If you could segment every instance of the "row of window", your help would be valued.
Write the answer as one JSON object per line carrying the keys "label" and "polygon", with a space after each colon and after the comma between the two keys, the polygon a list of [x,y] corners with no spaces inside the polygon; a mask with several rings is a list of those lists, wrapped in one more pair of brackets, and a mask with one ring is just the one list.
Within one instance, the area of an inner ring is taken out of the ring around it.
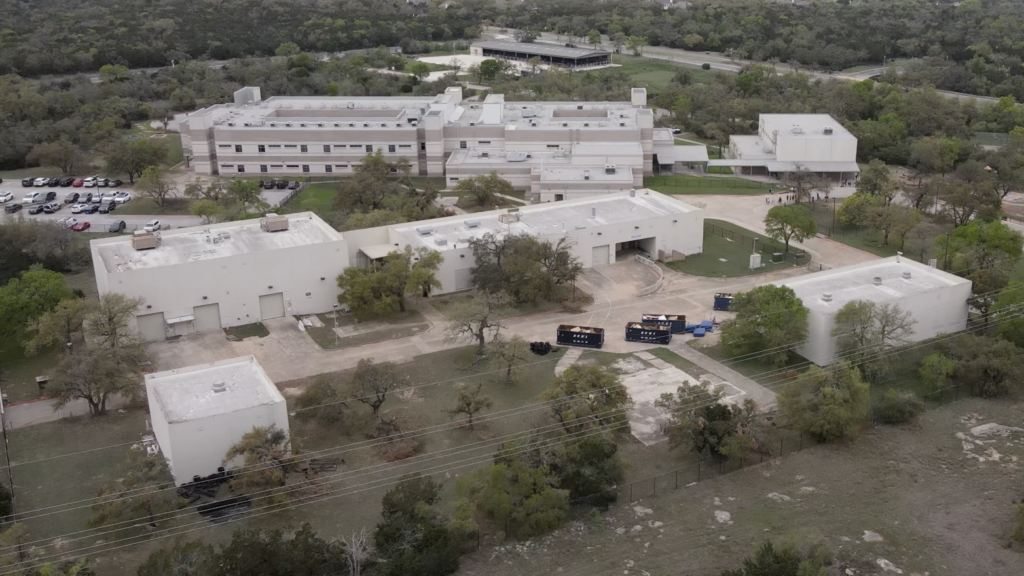
{"label": "row of window", "polygon": [[[260,165],[258,170],[262,173],[267,173],[273,170],[292,170],[301,168],[302,173],[307,173],[311,172],[310,165],[288,165],[280,164],[278,165]],[[246,166],[241,164],[237,165],[233,164],[220,164],[221,170],[232,169],[239,173],[246,173]],[[346,170],[350,168],[350,164],[333,164],[335,165],[326,164],[323,171],[327,173],[333,173],[336,168]]]}
{"label": "row of window", "polygon": [[[322,147],[324,153],[332,153],[332,148],[336,151],[340,149],[361,149],[368,153],[374,152],[374,145],[353,144],[347,145],[336,145],[324,144]],[[293,149],[298,148],[300,153],[309,153],[309,145],[287,145],[273,144],[269,145],[259,144],[257,147],[259,153],[266,153],[268,148],[273,149]],[[394,153],[400,150],[413,148],[411,144],[390,144],[385,146],[387,147],[387,152]],[[234,152],[239,153],[243,153],[243,145],[220,144],[217,148],[224,149],[229,149],[234,148]],[[425,143],[420,143],[420,149],[425,151]],[[383,150],[384,146],[378,146],[378,149]]]}
{"label": "row of window", "polygon": [[[460,141],[459,144],[460,149],[467,149],[467,141]],[[490,145],[492,141],[486,140],[488,141],[478,141],[477,144],[480,145]]]}

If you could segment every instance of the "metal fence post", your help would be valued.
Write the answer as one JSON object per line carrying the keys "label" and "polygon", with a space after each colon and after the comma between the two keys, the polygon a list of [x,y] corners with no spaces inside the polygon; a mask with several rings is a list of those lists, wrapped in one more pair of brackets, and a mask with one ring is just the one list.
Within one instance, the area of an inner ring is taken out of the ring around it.
{"label": "metal fence post", "polygon": [[657,477],[656,475],[653,479],[653,496],[657,496]]}
{"label": "metal fence post", "polygon": [[697,482],[700,482],[701,480],[701,462],[698,458],[698,471]]}
{"label": "metal fence post", "polygon": [[803,440],[802,436],[802,432],[801,430],[799,437],[799,446],[798,451],[802,450],[802,440]]}
{"label": "metal fence post", "polygon": [[678,489],[678,484],[679,470],[675,471],[675,489]]}
{"label": "metal fence post", "polygon": [[784,438],[783,436],[780,440],[780,457],[783,456],[784,456]]}
{"label": "metal fence post", "polygon": [[719,465],[718,469],[719,475],[720,477],[722,474],[722,467],[723,461],[721,460],[719,460]]}
{"label": "metal fence post", "polygon": [[631,483],[630,486],[630,493],[629,502],[632,503],[633,503],[633,483]]}

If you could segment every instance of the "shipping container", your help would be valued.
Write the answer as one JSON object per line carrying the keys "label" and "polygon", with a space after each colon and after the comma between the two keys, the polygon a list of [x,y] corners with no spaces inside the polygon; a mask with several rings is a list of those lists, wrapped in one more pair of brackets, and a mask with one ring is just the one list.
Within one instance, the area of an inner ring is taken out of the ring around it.
{"label": "shipping container", "polygon": [[733,293],[716,293],[714,299],[713,309],[726,311],[730,310],[733,298]]}
{"label": "shipping container", "polygon": [[604,340],[604,328],[564,325],[560,325],[557,330],[557,344],[562,345],[595,348],[602,348]]}
{"label": "shipping container", "polygon": [[659,314],[642,314],[641,322],[653,324],[667,324],[671,326],[671,332],[674,334],[684,333],[686,326],[686,319],[685,315]]}
{"label": "shipping container", "polygon": [[643,322],[632,322],[626,324],[625,337],[626,341],[631,342],[640,342],[662,344],[670,344],[672,336],[672,327],[667,324],[655,324]]}

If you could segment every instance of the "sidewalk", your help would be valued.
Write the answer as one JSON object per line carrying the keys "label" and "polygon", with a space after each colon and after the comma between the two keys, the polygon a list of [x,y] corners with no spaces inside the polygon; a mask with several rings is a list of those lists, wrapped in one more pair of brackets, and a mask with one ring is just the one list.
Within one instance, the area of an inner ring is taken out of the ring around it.
{"label": "sidewalk", "polygon": [[[56,421],[62,418],[89,415],[89,406],[85,400],[76,400],[71,402],[59,409],[55,409],[55,401],[51,399],[42,399],[38,400],[5,406],[4,423],[8,430],[12,430],[38,424]],[[122,398],[118,396],[108,399],[107,410],[116,410],[124,406],[127,402]]]}
{"label": "sidewalk", "polygon": [[690,361],[711,373],[719,377],[746,393],[746,397],[753,399],[762,411],[767,411],[776,405],[775,392],[713,359],[688,345],[684,339],[674,339],[668,348],[685,359]]}

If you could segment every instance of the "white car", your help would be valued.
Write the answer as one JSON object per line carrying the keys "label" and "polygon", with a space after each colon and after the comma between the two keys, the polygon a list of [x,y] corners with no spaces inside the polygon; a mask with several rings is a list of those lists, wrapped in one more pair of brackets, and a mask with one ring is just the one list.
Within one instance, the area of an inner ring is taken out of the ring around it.
{"label": "white car", "polygon": [[115,202],[116,197],[116,193],[107,192],[101,195],[100,203],[111,202]]}
{"label": "white car", "polygon": [[88,205],[86,204],[76,203],[71,206],[71,212],[75,214],[80,213],[81,213],[83,209]]}
{"label": "white car", "polygon": [[97,187],[97,177],[92,176],[83,179],[83,187]]}
{"label": "white car", "polygon": [[128,202],[132,199],[132,195],[128,192],[118,192],[114,194],[114,199],[115,203],[119,204],[123,204]]}
{"label": "white car", "polygon": [[24,197],[22,201],[23,204],[29,204],[36,203],[46,196],[40,192],[28,192]]}
{"label": "white car", "polygon": [[37,187],[43,187],[48,186],[49,180],[49,178],[36,178],[34,181],[34,186]]}
{"label": "white car", "polygon": [[57,224],[66,228],[71,228],[78,223],[78,219],[71,217],[65,217],[67,218],[62,218],[57,221]]}
{"label": "white car", "polygon": [[161,228],[161,224],[159,220],[151,220],[145,224],[143,229],[148,232],[159,231]]}
{"label": "white car", "polygon": [[0,192],[0,203],[5,203],[10,201],[13,200],[13,194],[10,192]]}

